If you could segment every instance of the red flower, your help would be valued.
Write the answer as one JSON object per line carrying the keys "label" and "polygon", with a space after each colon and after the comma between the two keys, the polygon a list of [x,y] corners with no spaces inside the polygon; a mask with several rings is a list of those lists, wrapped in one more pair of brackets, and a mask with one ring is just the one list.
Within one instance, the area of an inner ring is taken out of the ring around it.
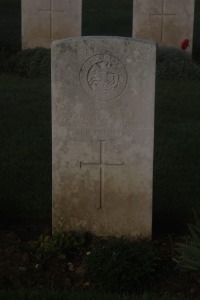
{"label": "red flower", "polygon": [[182,41],[181,44],[181,48],[184,50],[188,48],[189,46],[189,39],[186,39]]}

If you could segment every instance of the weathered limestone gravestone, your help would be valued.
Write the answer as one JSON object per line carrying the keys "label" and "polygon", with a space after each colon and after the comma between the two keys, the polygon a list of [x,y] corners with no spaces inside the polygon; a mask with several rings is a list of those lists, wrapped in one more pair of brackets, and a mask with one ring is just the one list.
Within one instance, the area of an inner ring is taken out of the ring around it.
{"label": "weathered limestone gravestone", "polygon": [[99,235],[128,235],[132,236],[136,235],[151,236],[152,211],[153,140],[154,132],[154,104],[155,82],[155,44],[126,38],[98,37],[68,39],[54,42],[52,46],[52,127],[53,137],[53,231],[60,231],[77,230],[90,231]]}
{"label": "weathered limestone gravestone", "polygon": [[43,47],[49,48],[53,40],[64,38],[72,37],[81,36],[82,3],[82,0],[22,0],[22,48],[26,48]]}
{"label": "weathered limestone gravestone", "polygon": [[181,41],[188,38],[192,47],[193,35],[194,11],[195,0],[134,0],[133,17],[133,37],[152,40],[166,45],[180,48]]}

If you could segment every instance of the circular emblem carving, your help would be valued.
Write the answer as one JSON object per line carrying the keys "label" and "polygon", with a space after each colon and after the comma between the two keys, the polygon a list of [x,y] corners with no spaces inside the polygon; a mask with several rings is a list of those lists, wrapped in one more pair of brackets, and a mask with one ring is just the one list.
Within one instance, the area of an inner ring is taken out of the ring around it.
{"label": "circular emblem carving", "polygon": [[104,101],[112,100],[118,96],[122,93],[126,86],[127,80],[127,73],[125,68],[122,64],[116,57],[106,54],[104,55],[96,55],[89,58],[83,65],[80,71],[80,82],[82,87],[88,95],[93,97],[97,100]]}

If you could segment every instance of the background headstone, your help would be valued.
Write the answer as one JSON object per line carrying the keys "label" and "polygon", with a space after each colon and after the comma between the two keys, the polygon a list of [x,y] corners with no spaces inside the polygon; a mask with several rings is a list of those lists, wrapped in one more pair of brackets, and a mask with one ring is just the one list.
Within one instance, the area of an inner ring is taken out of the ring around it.
{"label": "background headstone", "polygon": [[82,3],[82,0],[22,0],[22,48],[26,48],[43,47],[49,48],[51,46],[51,42],[58,39],[72,37],[81,36]]}
{"label": "background headstone", "polygon": [[181,42],[185,39],[189,39],[192,48],[193,34],[194,10],[195,0],[134,0],[133,15],[133,37],[144,39],[152,40],[156,42],[161,43],[168,46],[172,46],[180,48]]}
{"label": "background headstone", "polygon": [[53,159],[53,231],[60,231],[77,230],[90,231],[99,235],[141,235],[151,237],[152,211],[153,141],[154,131],[155,60],[155,44],[126,38],[88,37],[86,38],[68,39],[54,42],[52,46],[52,109]]}

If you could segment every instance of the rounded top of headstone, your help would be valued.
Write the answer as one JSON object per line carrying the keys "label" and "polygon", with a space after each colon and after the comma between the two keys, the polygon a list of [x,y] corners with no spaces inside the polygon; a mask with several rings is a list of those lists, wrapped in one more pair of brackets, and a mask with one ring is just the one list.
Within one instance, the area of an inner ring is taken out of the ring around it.
{"label": "rounded top of headstone", "polygon": [[122,41],[132,43],[136,43],[145,44],[153,46],[156,46],[156,44],[154,41],[150,40],[148,40],[130,37],[108,36],[84,36],[80,37],[76,37],[63,39],[58,40],[54,40],[52,43],[52,47],[61,45],[61,44],[77,42],[84,41],[95,41],[93,42],[102,41]]}

